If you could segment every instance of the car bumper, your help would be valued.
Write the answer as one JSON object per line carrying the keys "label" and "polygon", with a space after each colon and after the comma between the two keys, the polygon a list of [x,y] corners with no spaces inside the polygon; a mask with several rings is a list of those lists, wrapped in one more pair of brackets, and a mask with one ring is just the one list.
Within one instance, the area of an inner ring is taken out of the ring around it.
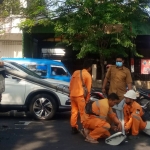
{"label": "car bumper", "polygon": [[59,110],[59,112],[66,111],[70,111],[71,110],[71,106],[59,106],[58,112]]}

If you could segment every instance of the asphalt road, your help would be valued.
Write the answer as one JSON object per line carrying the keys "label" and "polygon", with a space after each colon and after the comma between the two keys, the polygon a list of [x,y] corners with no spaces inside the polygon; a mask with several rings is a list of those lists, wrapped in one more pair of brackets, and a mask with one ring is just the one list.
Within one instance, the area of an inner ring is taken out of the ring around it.
{"label": "asphalt road", "polygon": [[8,113],[1,113],[0,116],[0,150],[111,150],[150,150],[150,137],[142,133],[140,134],[140,138],[136,140],[127,140],[118,146],[114,146],[106,145],[103,139],[99,140],[100,144],[93,144],[85,142],[83,137],[79,134],[75,135],[72,135],[71,132],[69,123],[70,113],[68,112],[66,113],[61,113],[57,114],[55,118],[53,120],[47,121],[37,121],[29,117],[24,116],[24,114],[20,113],[16,114],[18,115],[13,116]]}

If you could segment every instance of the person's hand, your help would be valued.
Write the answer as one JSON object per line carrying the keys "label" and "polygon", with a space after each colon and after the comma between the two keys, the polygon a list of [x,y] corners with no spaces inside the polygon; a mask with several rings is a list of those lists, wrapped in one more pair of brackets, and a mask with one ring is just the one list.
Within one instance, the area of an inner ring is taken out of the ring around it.
{"label": "person's hand", "polygon": [[128,134],[129,132],[129,131],[125,125],[125,133]]}
{"label": "person's hand", "polygon": [[117,131],[121,131],[122,129],[122,125],[120,121],[117,125]]}
{"label": "person's hand", "polygon": [[111,126],[111,129],[116,132],[117,132],[118,129],[117,126]]}
{"label": "person's hand", "polygon": [[102,88],[102,93],[105,94],[106,94],[106,92],[105,88]]}
{"label": "person's hand", "polygon": [[4,62],[0,61],[0,66],[4,66]]}

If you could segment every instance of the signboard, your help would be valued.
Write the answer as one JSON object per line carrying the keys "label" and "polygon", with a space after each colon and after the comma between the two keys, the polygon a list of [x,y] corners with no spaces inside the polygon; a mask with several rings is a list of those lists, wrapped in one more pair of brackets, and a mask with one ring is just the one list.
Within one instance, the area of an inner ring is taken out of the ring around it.
{"label": "signboard", "polygon": [[150,59],[141,59],[141,74],[150,74]]}

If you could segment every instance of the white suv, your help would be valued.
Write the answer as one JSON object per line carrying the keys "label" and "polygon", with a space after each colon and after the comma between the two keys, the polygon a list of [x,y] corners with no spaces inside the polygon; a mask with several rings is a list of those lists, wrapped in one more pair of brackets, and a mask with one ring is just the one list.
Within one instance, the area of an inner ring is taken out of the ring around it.
{"label": "white suv", "polygon": [[[6,73],[5,84],[5,91],[2,95],[2,100],[0,106],[0,111],[8,111],[12,110],[23,111],[30,111],[33,116],[37,119],[50,119],[54,116],[57,111],[69,111],[70,109],[70,101],[68,96],[50,87],[49,85],[62,86],[68,89],[69,83],[67,82],[50,79],[43,79],[39,76],[33,72],[22,66],[16,63],[12,62],[5,62],[4,60],[4,68],[9,71]],[[10,73],[13,70],[18,73],[15,75]],[[27,80],[29,79],[33,79],[31,80]],[[27,75],[28,79],[26,78]]]}

